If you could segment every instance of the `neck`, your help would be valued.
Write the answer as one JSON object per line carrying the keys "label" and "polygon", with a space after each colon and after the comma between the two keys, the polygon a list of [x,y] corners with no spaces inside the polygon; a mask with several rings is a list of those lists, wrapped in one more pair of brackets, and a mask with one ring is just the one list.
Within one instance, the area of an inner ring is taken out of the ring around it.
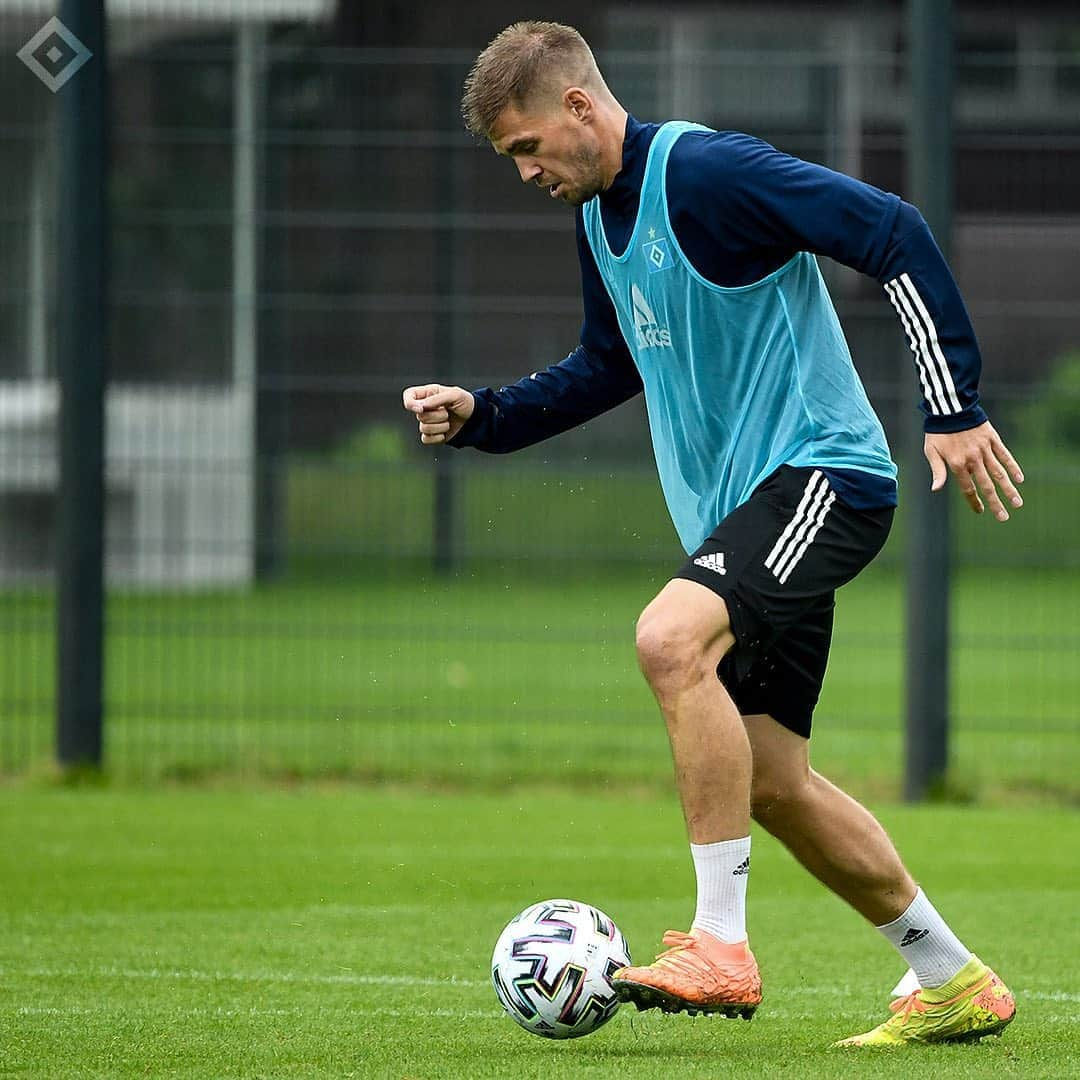
{"label": "neck", "polygon": [[627,111],[612,97],[603,107],[598,118],[601,138],[601,164],[604,181],[602,190],[607,190],[613,182],[617,174],[621,171],[623,163],[623,148],[627,118]]}

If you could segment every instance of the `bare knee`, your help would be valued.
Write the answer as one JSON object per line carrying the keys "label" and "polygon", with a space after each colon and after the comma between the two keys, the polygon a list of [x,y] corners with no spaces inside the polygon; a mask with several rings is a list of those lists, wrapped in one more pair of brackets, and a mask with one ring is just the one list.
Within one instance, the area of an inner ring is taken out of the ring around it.
{"label": "bare knee", "polygon": [[688,626],[677,618],[651,612],[647,608],[637,623],[635,644],[640,669],[653,689],[675,688],[681,683],[693,681],[700,677],[704,659],[700,645]]}
{"label": "bare knee", "polygon": [[638,621],[636,631],[636,648],[640,669],[654,691],[659,696],[676,693],[705,679],[715,679],[716,666],[734,642],[727,620],[726,606],[721,608],[720,617],[708,622],[699,613],[685,610],[661,593],[644,611]]}

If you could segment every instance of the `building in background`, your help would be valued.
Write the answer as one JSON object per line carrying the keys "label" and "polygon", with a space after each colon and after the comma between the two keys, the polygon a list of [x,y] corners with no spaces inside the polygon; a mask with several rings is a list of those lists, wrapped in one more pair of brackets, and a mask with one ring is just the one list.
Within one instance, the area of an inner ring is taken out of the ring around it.
{"label": "building in background", "polygon": [[[325,18],[330,10],[327,0],[238,0],[201,5],[185,0],[113,0],[108,6],[116,134],[113,190],[116,215],[112,254],[120,284],[114,295],[106,432],[107,573],[113,583],[149,587],[247,584],[254,578],[256,558],[255,514],[258,196],[261,164],[256,139],[264,98],[266,24]],[[5,276],[11,283],[3,299],[0,408],[0,582],[35,580],[51,575],[58,469],[59,388],[54,377],[53,311],[64,299],[55,295],[57,149],[52,88],[34,84],[30,71],[6,64],[7,135],[3,145],[7,178]],[[56,8],[52,3],[0,0],[0,39],[10,52],[37,33]],[[156,93],[170,75],[154,68],[161,47],[195,53],[199,76],[178,98]],[[191,134],[202,129],[194,141],[199,165],[175,168],[161,147],[191,151]],[[210,246],[185,227],[200,213],[220,242]],[[205,198],[218,202],[215,220]]]}
{"label": "building in background", "polygon": [[[507,20],[505,5],[286,0],[119,0],[109,4],[114,115],[112,320],[109,407],[109,566],[114,580],[145,585],[243,583],[280,565],[291,524],[287,470],[298,455],[338,453],[360,466],[409,453],[397,445],[399,387],[413,380],[498,382],[557,361],[576,344],[581,314],[573,233],[566,212],[512,183],[512,173],[464,134],[457,111],[462,79],[473,55]],[[958,3],[955,262],[987,360],[987,393],[1006,382],[1014,398],[1046,377],[1080,341],[1080,184],[1080,16],[1074,3]],[[616,93],[643,120],[679,116],[753,132],[789,151],[904,193],[905,64],[902,3],[637,3],[632,0],[580,10],[555,0],[544,15],[577,23],[589,37]],[[52,357],[53,99],[20,64],[0,65],[0,158],[6,178],[0,310],[0,577],[42,576],[50,570],[56,400]],[[832,265],[826,267],[856,359],[891,432],[902,428],[916,398],[902,333],[875,283]],[[647,448],[623,413],[542,448],[543,460],[646,465]],[[43,0],[0,0],[0,47],[12,55],[54,8]]]}

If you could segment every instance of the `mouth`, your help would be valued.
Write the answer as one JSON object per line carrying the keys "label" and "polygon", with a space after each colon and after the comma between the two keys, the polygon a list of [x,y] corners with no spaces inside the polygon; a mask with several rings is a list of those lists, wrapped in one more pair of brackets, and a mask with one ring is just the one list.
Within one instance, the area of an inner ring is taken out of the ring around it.
{"label": "mouth", "polygon": [[561,186],[561,182],[556,182],[548,185],[549,194],[551,198],[557,198]]}

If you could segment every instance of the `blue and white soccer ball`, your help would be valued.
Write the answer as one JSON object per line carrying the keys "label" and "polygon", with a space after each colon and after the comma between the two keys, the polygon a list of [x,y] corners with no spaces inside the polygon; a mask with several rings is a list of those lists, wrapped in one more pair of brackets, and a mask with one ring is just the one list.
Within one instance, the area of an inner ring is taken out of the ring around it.
{"label": "blue and white soccer ball", "polygon": [[632,963],[625,938],[609,915],[587,904],[561,898],[536,903],[525,909],[505,927],[495,946],[492,958],[492,981],[498,998],[509,1015],[526,1030],[546,1038],[565,1039],[584,1036],[604,1025],[620,1006],[610,981],[613,972]]}

